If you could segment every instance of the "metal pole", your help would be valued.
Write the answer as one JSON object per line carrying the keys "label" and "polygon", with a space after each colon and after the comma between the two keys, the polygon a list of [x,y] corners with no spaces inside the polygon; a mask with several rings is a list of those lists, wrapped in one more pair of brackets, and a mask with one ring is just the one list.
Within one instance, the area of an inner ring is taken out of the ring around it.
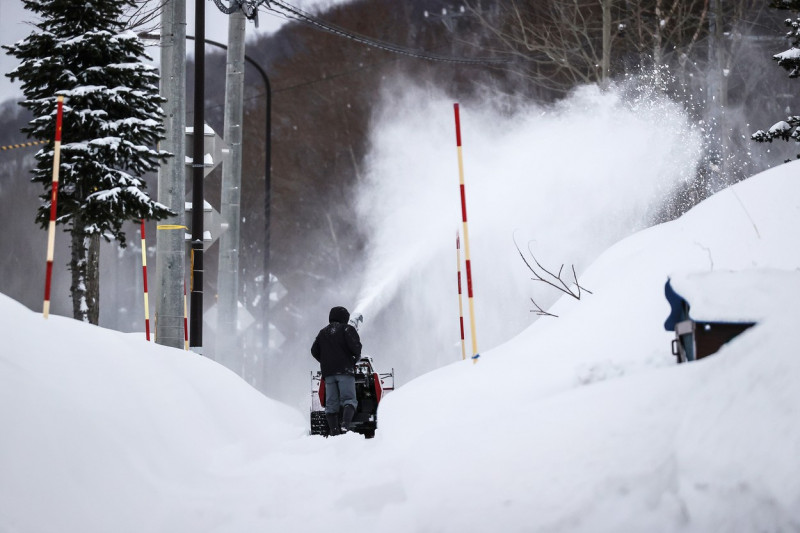
{"label": "metal pole", "polygon": [[203,257],[203,234],[204,192],[203,188],[204,174],[204,100],[205,54],[204,50],[205,32],[205,0],[195,0],[195,68],[193,158],[191,244],[191,266],[192,264],[190,311],[190,348],[202,355],[203,295],[203,274],[204,270]]}
{"label": "metal pole", "polygon": [[263,307],[262,324],[263,329],[262,334],[264,346],[264,356],[260,359],[262,363],[261,376],[262,383],[266,382],[266,358],[270,351],[269,315],[270,265],[271,231],[271,149],[271,88],[269,79],[261,67],[253,63],[262,77],[266,90],[266,115],[265,124],[266,130],[265,135],[266,139],[265,144],[264,164],[265,182],[264,207],[265,212],[264,259],[263,269],[265,282],[265,290],[267,294],[267,301]]}
{"label": "metal pole", "polygon": [[161,163],[158,175],[158,201],[171,209],[176,215],[165,220],[158,226],[156,262],[157,293],[156,306],[156,343],[182,349],[184,340],[183,311],[183,286],[185,275],[185,142],[186,106],[185,102],[186,38],[186,21],[185,0],[166,0],[162,14],[162,30],[160,38],[160,58],[161,68],[160,93],[167,100],[163,105],[165,113],[165,139],[161,141],[160,148],[174,155]]}
{"label": "metal pole", "polygon": [[189,334],[188,330],[187,309],[187,303],[186,288],[186,284],[184,280],[183,287],[183,323],[184,343],[184,347],[185,351],[189,351]]}
{"label": "metal pole", "polygon": [[601,72],[600,87],[604,89],[608,88],[610,72],[611,38],[611,0],[601,0],[602,16],[602,45]]}
{"label": "metal pole", "polygon": [[215,359],[243,377],[249,372],[243,367],[244,359],[237,347],[237,339],[239,279],[240,209],[242,159],[242,129],[246,17],[240,9],[229,16],[223,137],[230,149],[228,156],[222,163],[221,204],[220,210],[222,218],[227,225],[227,230],[221,234],[219,242],[219,254],[216,347]]}
{"label": "metal pole", "polygon": [[[265,226],[264,249],[264,262],[263,266],[265,281],[265,290],[269,291],[270,253],[270,228],[271,206],[271,101],[272,101],[270,80],[265,71],[251,58],[245,54],[243,58],[256,69],[262,78],[266,91],[265,148],[264,164],[265,186]],[[265,355],[259,359],[262,363],[269,351],[269,298],[263,307],[263,314],[262,321],[263,329],[262,333]],[[226,45],[206,39],[205,43],[224,49],[228,49]],[[256,375],[261,374],[263,383],[263,375],[264,369],[255,371]],[[186,39],[196,39],[192,36],[187,36]]]}
{"label": "metal pole", "polygon": [[719,170],[713,183],[712,193],[724,188],[729,183],[727,159],[729,154],[729,141],[730,137],[726,120],[728,88],[728,81],[725,72],[726,56],[723,11],[722,0],[714,0],[715,23],[716,63],[712,68],[716,68],[717,85],[716,90],[716,115],[717,121],[716,128],[719,133]]}
{"label": "metal pole", "polygon": [[[712,0],[709,12],[708,65],[707,88],[707,120],[713,131],[722,132],[722,112],[721,102],[723,78],[722,67],[723,25],[721,0]],[[707,147],[707,152],[708,163],[707,167],[708,177],[705,187],[704,195],[709,195],[719,189],[724,160],[724,147],[722,138],[726,137],[724,133],[716,136],[718,142],[716,147]]]}

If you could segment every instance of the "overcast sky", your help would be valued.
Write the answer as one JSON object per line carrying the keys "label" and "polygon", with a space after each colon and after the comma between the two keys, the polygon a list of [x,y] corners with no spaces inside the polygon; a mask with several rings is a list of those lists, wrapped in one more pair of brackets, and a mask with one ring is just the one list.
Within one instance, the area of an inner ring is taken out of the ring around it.
{"label": "overcast sky", "polygon": [[[0,0],[0,44],[11,44],[29,35],[34,29],[29,23],[35,20],[34,14],[25,10],[21,0]],[[206,38],[220,42],[227,42],[227,20],[211,0],[206,0]],[[17,60],[1,51],[0,57],[0,102],[12,98],[22,99],[22,95],[18,83],[13,83],[4,75],[17,65]],[[280,28],[286,19],[273,12],[267,12],[262,7],[259,17],[259,26],[257,30],[252,22],[248,23],[246,31],[249,37],[258,33],[271,33]],[[349,0],[290,0],[286,3],[305,9],[310,9],[340,3],[344,3]],[[189,35],[194,35],[194,0],[187,0],[187,22]],[[151,47],[147,52],[158,61],[158,51],[156,47]],[[186,47],[191,54],[192,44]]]}

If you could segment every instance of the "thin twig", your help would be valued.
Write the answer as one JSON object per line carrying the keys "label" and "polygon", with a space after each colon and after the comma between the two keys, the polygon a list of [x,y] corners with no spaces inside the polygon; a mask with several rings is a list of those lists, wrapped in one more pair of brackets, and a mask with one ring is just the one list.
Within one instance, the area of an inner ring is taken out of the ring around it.
{"label": "thin twig", "polygon": [[536,308],[536,310],[531,310],[531,312],[535,312],[537,315],[542,316],[547,316],[558,317],[558,315],[553,314],[542,309],[533,299],[534,298],[530,298],[531,301]]}
{"label": "thin twig", "polygon": [[[589,294],[593,292],[580,285],[574,265],[571,266],[573,277],[573,281],[572,285],[578,290],[576,291],[561,278],[565,264],[562,263],[556,275],[546,268],[538,261],[531,248],[531,244],[528,245],[528,251],[533,262],[536,266],[536,268],[531,264],[521,250],[517,243],[515,238],[513,238],[515,246],[522,259],[525,264],[535,277],[530,279],[534,281],[540,281],[578,300],[581,300],[581,290]],[[558,316],[543,310],[531,297],[531,300],[536,309],[531,311],[541,316]],[[547,279],[545,275],[551,278]]]}

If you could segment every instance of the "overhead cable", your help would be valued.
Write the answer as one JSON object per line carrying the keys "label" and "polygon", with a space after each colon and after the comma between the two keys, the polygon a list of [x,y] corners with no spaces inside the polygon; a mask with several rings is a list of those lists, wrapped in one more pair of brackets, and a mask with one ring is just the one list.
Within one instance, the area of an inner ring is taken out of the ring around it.
{"label": "overhead cable", "polygon": [[291,17],[333,34],[376,48],[394,53],[427,60],[463,64],[495,64],[508,62],[508,60],[499,58],[464,58],[443,56],[409,48],[377,40],[355,33],[329,22],[325,21],[281,0],[261,0],[269,10],[275,11],[279,10]]}
{"label": "overhead cable", "polygon": [[269,5],[269,0],[228,0],[228,5],[226,6],[223,0],[213,0],[218,9],[224,14],[229,15],[241,10],[247,19],[254,20],[257,28],[258,24],[258,7],[263,4]]}

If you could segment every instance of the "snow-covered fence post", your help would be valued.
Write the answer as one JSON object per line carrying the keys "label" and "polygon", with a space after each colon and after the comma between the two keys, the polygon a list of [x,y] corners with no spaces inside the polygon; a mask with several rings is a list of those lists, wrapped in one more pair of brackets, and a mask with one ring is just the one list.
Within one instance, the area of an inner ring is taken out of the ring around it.
{"label": "snow-covered fence post", "polygon": [[142,257],[143,282],[144,298],[144,310],[145,318],[146,340],[150,341],[149,307],[148,294],[148,280],[147,275],[146,252],[145,223],[143,218],[141,219],[140,228],[141,237]]}
{"label": "snow-covered fence post", "polygon": [[464,331],[463,308],[462,290],[461,277],[461,263],[460,240],[460,235],[457,231],[456,241],[457,259],[458,297],[459,307],[459,316],[460,330],[461,346],[462,360],[466,360],[465,335]]}
{"label": "snow-covered fence post", "polygon": [[473,355],[472,357],[474,364],[480,356],[478,352],[476,333],[472,279],[468,227],[467,218],[463,162],[460,123],[459,104],[454,102],[456,138],[459,175],[461,205],[465,250],[465,261],[471,329],[471,338]]}
{"label": "snow-covered fence post", "polygon": [[44,319],[48,319],[49,314],[52,271],[53,263],[57,205],[57,199],[59,176],[62,124],[63,114],[63,95],[57,96],[57,109],[53,164],[51,195],[50,218],[48,232],[47,255],[45,290],[43,312]]}

